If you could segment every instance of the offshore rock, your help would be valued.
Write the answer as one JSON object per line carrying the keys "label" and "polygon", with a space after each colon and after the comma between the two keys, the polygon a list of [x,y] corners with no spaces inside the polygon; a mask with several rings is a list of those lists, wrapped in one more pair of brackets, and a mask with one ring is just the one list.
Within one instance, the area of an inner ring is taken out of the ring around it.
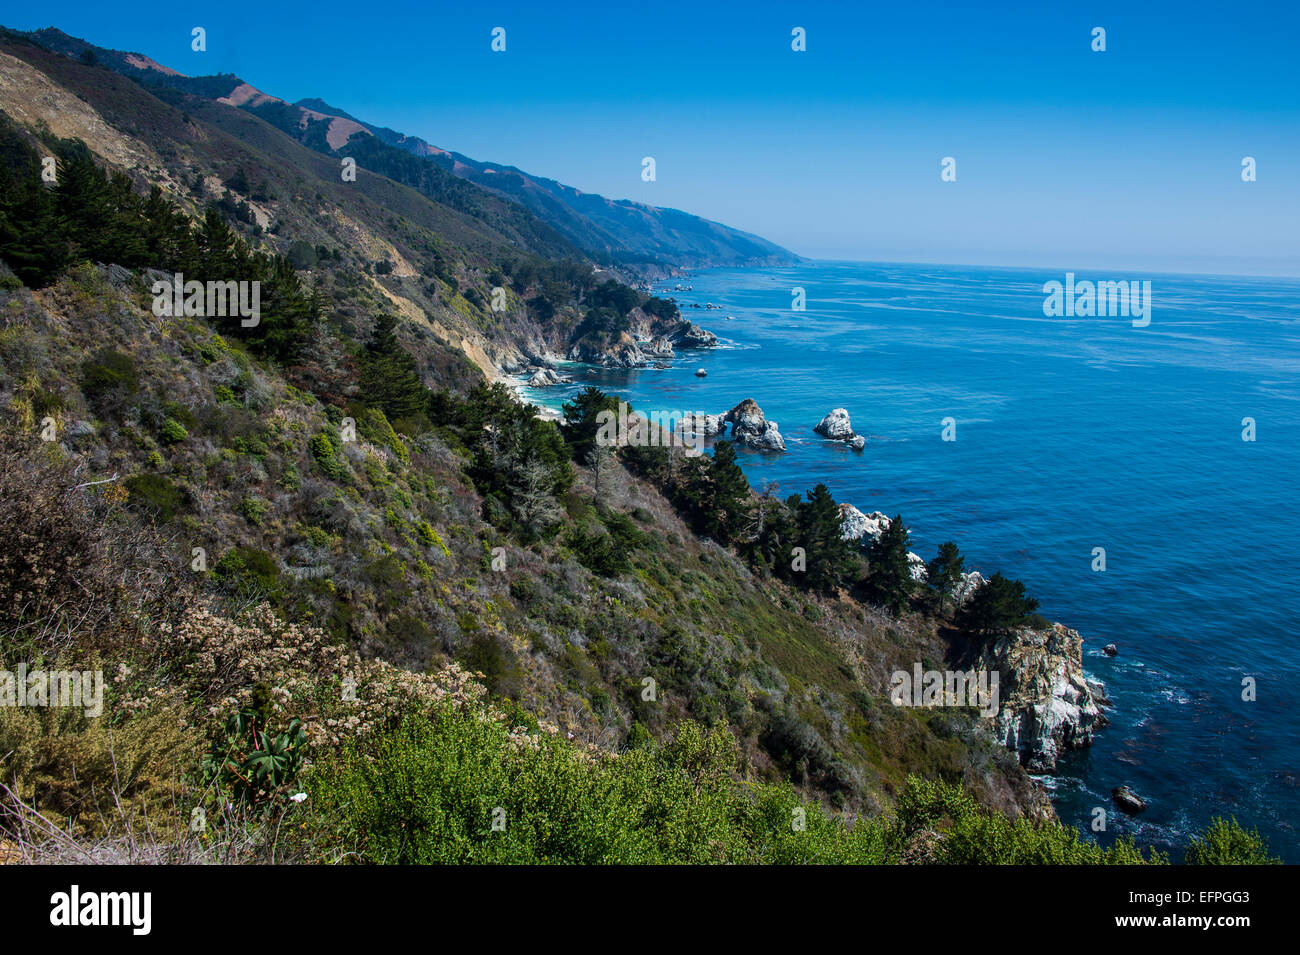
{"label": "offshore rock", "polygon": [[835,408],[826,415],[814,428],[814,432],[831,440],[844,441],[850,440],[856,436],[851,425],[849,413],[843,408]]}
{"label": "offshore rock", "polygon": [[724,422],[732,424],[732,438],[737,444],[764,451],[777,452],[784,452],[786,448],[784,440],[780,433],[776,422],[769,421],[765,418],[761,409],[753,399],[746,399],[724,415]]}

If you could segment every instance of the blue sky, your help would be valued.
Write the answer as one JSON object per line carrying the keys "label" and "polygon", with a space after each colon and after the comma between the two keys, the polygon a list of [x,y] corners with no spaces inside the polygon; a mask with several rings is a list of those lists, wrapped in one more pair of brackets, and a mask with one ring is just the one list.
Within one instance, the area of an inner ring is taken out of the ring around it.
{"label": "blue sky", "polygon": [[[747,229],[811,257],[1288,274],[1300,273],[1300,3],[1110,2],[738,3],[344,3],[337,0],[255,6],[134,1],[129,18],[105,4],[52,2],[3,13],[4,25],[25,29],[52,25],[106,47],[139,51],[188,74],[234,72],[266,92],[291,100],[316,95],[359,116],[478,158],[517,165],[589,191],[679,208]],[[208,52],[190,52],[191,27],[208,30]],[[797,25],[807,29],[807,52],[792,52],[789,32]],[[1258,181],[1241,182],[1242,157],[1257,159]],[[957,160],[957,182],[940,182],[940,160]],[[507,52],[492,53],[490,31],[506,27]],[[656,158],[657,181],[640,180],[643,156]],[[1107,29],[1107,52],[1091,51],[1091,30]]]}

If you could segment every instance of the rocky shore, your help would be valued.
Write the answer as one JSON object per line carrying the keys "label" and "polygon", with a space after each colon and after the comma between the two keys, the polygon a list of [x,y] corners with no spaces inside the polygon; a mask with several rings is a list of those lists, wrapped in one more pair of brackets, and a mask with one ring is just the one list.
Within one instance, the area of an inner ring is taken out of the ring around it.
{"label": "rocky shore", "polygon": [[[956,670],[998,672],[1000,697],[998,713],[984,719],[994,739],[1017,754],[1023,766],[1033,772],[1053,773],[1063,752],[1090,745],[1096,731],[1109,723],[1103,709],[1110,705],[1102,685],[1086,678],[1082,663],[1082,636],[1057,622],[1044,630],[1024,628],[982,640],[969,639],[953,646],[948,663]],[[592,352],[580,343],[570,350],[570,359],[611,367],[633,367],[651,362],[657,356],[671,356],[676,347],[712,347],[717,337],[684,319],[672,331],[641,326]],[[747,398],[723,414],[699,414],[679,421],[677,429],[711,438],[727,437],[740,446],[767,453],[785,453],[787,445],[776,421],[768,420],[755,399]],[[840,504],[842,538],[857,541],[873,541],[890,526],[891,518],[882,512],[865,513],[851,504]],[[847,409],[834,407],[812,430],[822,437],[861,450],[866,440],[855,432]],[[527,384],[537,388],[571,381],[554,370],[552,357],[542,356]],[[987,580],[978,570],[965,572],[955,594],[958,605],[966,603]],[[908,553],[913,579],[923,584],[927,571],[922,556]],[[658,331],[648,342],[635,335]]]}
{"label": "rocky shore", "polygon": [[1087,679],[1082,666],[1082,636],[1057,622],[1048,630],[1023,629],[993,638],[967,659],[970,668],[1000,673],[1001,705],[997,716],[990,718],[996,740],[1019,754],[1022,764],[1032,771],[1054,773],[1058,760],[1065,751],[1090,745],[1095,731],[1109,722],[1102,708],[1110,706],[1102,685]]}
{"label": "rocky shore", "polygon": [[[1102,709],[1110,705],[1102,685],[1088,679],[1083,671],[1081,634],[1056,622],[1048,630],[1021,629],[956,649],[954,670],[999,673],[999,711],[986,720],[995,739],[1016,753],[1029,771],[1050,773],[1056,770],[1057,760],[1065,751],[1090,745],[1095,731],[1109,722]],[[841,533],[845,540],[874,540],[890,526],[891,519],[881,512],[865,513],[850,504],[841,504]],[[955,595],[959,604],[965,603],[986,580],[979,571],[965,572]],[[924,562],[917,554],[908,553],[914,579],[924,582],[926,574]]]}

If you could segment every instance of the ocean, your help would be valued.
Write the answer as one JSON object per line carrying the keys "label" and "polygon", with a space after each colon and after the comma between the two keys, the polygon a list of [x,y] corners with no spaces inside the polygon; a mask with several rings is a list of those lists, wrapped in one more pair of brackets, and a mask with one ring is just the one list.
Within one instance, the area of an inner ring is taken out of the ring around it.
{"label": "ocean", "polygon": [[[1129,317],[1046,316],[1044,282],[1066,282],[1065,270],[827,262],[768,269],[702,271],[655,288],[724,341],[720,348],[681,352],[668,369],[608,370],[570,366],[575,385],[522,391],[529,399],[553,409],[588,383],[624,396],[637,410],[721,413],[752,397],[779,426],[789,448],[783,456],[742,452],[742,464],[756,489],[775,482],[783,497],[825,482],[839,502],[904,516],[917,553],[929,560],[943,540],[957,541],[970,568],[1019,577],[1047,617],[1079,630],[1085,638],[1085,668],[1116,704],[1093,746],[1067,757],[1047,783],[1062,821],[1107,844],[1123,834],[1180,856],[1189,836],[1220,815],[1259,829],[1276,855],[1300,864],[1300,720],[1300,624],[1300,509],[1295,501],[1300,464],[1300,280],[1077,271],[1075,281],[1151,281],[1150,324],[1137,328]],[[861,454],[822,439],[812,429],[834,407],[845,407],[867,444]],[[1110,791],[1127,784],[1149,802],[1145,813],[1129,818],[1112,806]],[[1093,808],[1108,811],[1106,832],[1092,832]],[[795,287],[805,289],[806,310],[791,309]],[[1254,420],[1254,441],[1243,440],[1244,419]],[[955,440],[944,441],[945,418],[955,423]],[[1097,570],[1096,548],[1104,548],[1105,570]],[[694,291],[671,292],[678,280]]]}

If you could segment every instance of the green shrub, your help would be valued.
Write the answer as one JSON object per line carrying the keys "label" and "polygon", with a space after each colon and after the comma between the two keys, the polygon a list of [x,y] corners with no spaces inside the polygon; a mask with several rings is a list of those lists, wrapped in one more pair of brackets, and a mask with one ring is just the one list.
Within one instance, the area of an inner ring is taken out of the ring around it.
{"label": "green shrub", "polygon": [[179,421],[169,417],[164,422],[160,429],[159,434],[160,439],[166,444],[174,444],[183,441],[188,438],[189,434],[187,430]]}
{"label": "green shrub", "polygon": [[256,526],[261,525],[270,508],[269,502],[257,496],[247,496],[242,499],[239,506],[240,513],[251,523]]}
{"label": "green shrub", "polygon": [[309,449],[318,466],[325,475],[334,480],[345,481],[349,473],[345,464],[339,458],[339,444],[335,437],[325,431],[322,431],[312,437],[309,443]]}
{"label": "green shrub", "polygon": [[134,359],[130,356],[108,348],[82,363],[81,390],[90,408],[98,415],[119,413],[132,396],[139,391],[139,381]]}
{"label": "green shrub", "polygon": [[128,503],[133,507],[156,518],[160,522],[169,522],[186,504],[186,494],[164,476],[154,473],[143,473],[128,477],[124,482],[128,492]]}
{"label": "green shrub", "polygon": [[1269,855],[1264,841],[1259,835],[1257,829],[1245,830],[1234,819],[1228,820],[1216,817],[1201,837],[1193,837],[1184,860],[1189,865],[1264,865],[1281,864],[1281,859]]}
{"label": "green shrub", "polygon": [[274,600],[280,598],[279,567],[269,553],[253,547],[239,545],[223,555],[214,568],[214,574],[225,589],[243,596],[257,596],[262,595]]}

